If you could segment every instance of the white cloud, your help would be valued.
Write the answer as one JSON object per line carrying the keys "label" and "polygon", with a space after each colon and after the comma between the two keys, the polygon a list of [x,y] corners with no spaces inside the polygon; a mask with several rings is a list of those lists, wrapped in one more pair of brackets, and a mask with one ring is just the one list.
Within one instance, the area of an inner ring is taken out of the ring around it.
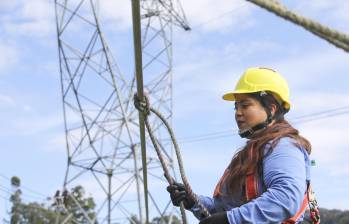
{"label": "white cloud", "polygon": [[28,1],[18,0],[16,3],[5,5],[4,10],[5,11],[1,17],[0,15],[0,20],[3,24],[6,33],[9,34],[39,37],[45,37],[55,32],[54,17],[54,5],[48,1],[44,0],[36,0]]}
{"label": "white cloud", "polygon": [[23,108],[23,110],[28,112],[32,110],[31,106],[27,105],[24,105]]}
{"label": "white cloud", "polygon": [[[56,151],[60,152],[64,152],[67,150],[66,147],[66,140],[64,132],[62,128],[61,133],[58,133],[51,135],[53,136],[48,136],[46,140],[47,140],[47,144],[46,144],[42,147],[44,151],[51,152],[56,152]],[[46,143],[46,141],[44,142],[43,140],[43,143]]]}
{"label": "white cloud", "polygon": [[[282,73],[290,83],[292,92],[292,85],[299,87],[307,87],[310,91],[309,87],[313,86],[318,88],[317,83],[325,77],[335,76],[345,78],[345,74],[337,73],[333,73],[336,71],[342,71],[347,68],[347,62],[349,58],[349,55],[339,49],[334,48],[329,45],[325,47],[332,47],[322,49],[318,48],[311,51],[305,52],[302,50],[296,54],[286,57],[274,62],[273,65],[276,69]],[[341,82],[341,79],[333,79],[333,83],[331,83],[332,87],[336,82]]]}
{"label": "white cloud", "polygon": [[[193,26],[194,30],[200,29],[208,31],[224,31],[233,27],[234,30],[238,30],[243,29],[252,25],[253,21],[251,18],[251,5],[241,0],[222,0],[218,1],[210,0],[194,0],[190,1],[182,1],[181,3],[183,7],[184,13],[189,22],[189,26]],[[99,4],[98,11],[101,19],[106,21],[108,26],[113,25],[114,29],[116,27],[120,29],[130,28],[132,25],[132,13],[130,1],[101,1]]]}
{"label": "white cloud", "polygon": [[11,1],[0,1],[0,12],[11,10],[17,5],[18,5],[19,2],[15,0]]}
{"label": "white cloud", "polygon": [[299,93],[294,96],[293,104],[294,106],[291,112],[293,114],[288,117],[296,117],[304,115],[323,111],[330,110],[346,106],[349,106],[349,93],[330,93],[322,91],[323,92],[317,91],[309,91],[307,92]]}
{"label": "white cloud", "polygon": [[14,66],[18,61],[18,51],[16,46],[0,40],[0,53],[1,51],[0,58],[0,76],[8,72],[10,68]]}
{"label": "white cloud", "polygon": [[113,26],[113,29],[117,28],[122,29],[127,29],[132,27],[132,18],[131,1],[100,1],[99,4],[99,8],[98,13],[101,18],[101,19],[106,20],[108,26]]}
{"label": "white cloud", "polygon": [[32,110],[31,106],[30,106],[26,104],[21,104],[18,102],[17,101],[15,97],[8,95],[0,93],[0,108],[3,108],[17,110],[28,112],[29,112]]}
{"label": "white cloud", "polygon": [[235,61],[239,59],[242,60],[251,56],[251,55],[255,55],[261,53],[268,52],[268,54],[279,51],[283,50],[283,46],[277,43],[270,41],[256,39],[258,40],[253,40],[246,42],[239,43],[235,42],[232,42],[227,45],[224,49],[224,54],[223,56],[224,60],[231,61],[233,58]]}
{"label": "white cloud", "polygon": [[16,104],[15,100],[10,96],[4,95],[5,94],[0,94],[0,107],[2,107],[4,105],[15,106]]}
{"label": "white cloud", "polygon": [[321,119],[314,121],[297,125],[301,131],[308,138],[309,138],[314,146],[314,154],[319,157],[322,162],[330,163],[334,163],[342,158],[344,154],[349,154],[345,148],[347,140],[345,136],[349,132],[349,128],[345,125],[342,124],[348,124],[349,120],[348,114],[342,116],[332,117]]}
{"label": "white cloud", "polygon": [[26,116],[17,117],[15,120],[8,121],[8,129],[0,129],[0,136],[21,136],[36,135],[40,133],[43,133],[51,129],[56,128],[62,125],[63,125],[63,118],[59,116],[51,115],[46,116],[38,115],[32,115],[26,114]]}
{"label": "white cloud", "polygon": [[297,2],[297,10],[302,11],[307,14],[326,21],[334,23],[338,25],[342,25],[343,26],[349,22],[349,13],[348,15],[349,8],[349,4],[347,1],[339,0],[334,0],[330,1],[326,0],[316,0],[314,1],[302,0]]}
{"label": "white cloud", "polygon": [[193,0],[189,1],[182,1],[183,8],[187,18],[191,26],[193,26],[194,30],[198,28],[208,31],[223,31],[229,29],[239,30],[245,27],[249,27],[253,23],[253,19],[251,16],[251,8],[249,4],[243,1],[239,0],[221,0],[217,1],[213,0]]}

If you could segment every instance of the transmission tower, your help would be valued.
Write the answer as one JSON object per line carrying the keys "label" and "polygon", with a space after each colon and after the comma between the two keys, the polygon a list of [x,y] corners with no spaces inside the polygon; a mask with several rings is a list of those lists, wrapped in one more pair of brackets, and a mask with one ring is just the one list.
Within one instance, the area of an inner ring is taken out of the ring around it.
{"label": "transmission tower", "polygon": [[[86,190],[92,193],[97,202],[97,220],[87,220],[91,223],[132,223],[134,217],[143,223],[145,218],[142,167],[140,152],[138,113],[133,104],[133,95],[135,91],[135,75],[122,73],[108,46],[103,34],[98,12],[98,2],[91,0],[55,0],[55,5],[61,85],[66,142],[68,160],[63,189],[67,190],[77,185],[82,185]],[[149,96],[152,106],[158,109],[170,120],[172,116],[172,28],[173,24],[189,30],[183,11],[179,2],[175,0],[141,0],[143,73],[145,93]],[[171,216],[179,212],[172,206],[165,191],[166,184],[159,161],[147,135],[147,157],[149,192],[149,217],[156,217]],[[168,138],[164,133],[162,124],[154,118],[149,117],[171,171],[175,177],[175,171],[172,148],[160,139]],[[82,210],[84,205],[78,205]]]}

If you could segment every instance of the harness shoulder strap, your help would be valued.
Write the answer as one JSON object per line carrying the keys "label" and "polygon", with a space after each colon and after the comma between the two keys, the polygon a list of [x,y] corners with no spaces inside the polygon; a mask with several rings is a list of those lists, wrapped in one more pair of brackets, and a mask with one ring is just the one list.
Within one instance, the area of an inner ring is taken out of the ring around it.
{"label": "harness shoulder strap", "polygon": [[[282,222],[282,224],[294,224],[302,215],[305,212],[309,204],[310,212],[310,216],[312,220],[312,224],[319,224],[320,222],[320,216],[319,211],[317,207],[317,203],[314,196],[310,186],[310,182],[308,180],[307,183],[307,189],[304,196],[301,207],[295,216]],[[260,176],[251,170],[248,171],[249,175],[246,176],[245,183],[245,194],[247,201],[251,201],[253,199],[257,198],[257,197],[262,194],[259,191],[258,185]],[[249,159],[252,159],[253,153],[253,148],[252,146],[249,150],[248,155],[249,155]]]}
{"label": "harness shoulder strap", "polygon": [[[248,175],[246,177],[245,184],[245,188],[246,200],[249,201],[259,196],[258,181],[258,177],[251,167],[248,171]],[[252,160],[253,156],[253,147],[250,147],[248,154],[249,159]]]}

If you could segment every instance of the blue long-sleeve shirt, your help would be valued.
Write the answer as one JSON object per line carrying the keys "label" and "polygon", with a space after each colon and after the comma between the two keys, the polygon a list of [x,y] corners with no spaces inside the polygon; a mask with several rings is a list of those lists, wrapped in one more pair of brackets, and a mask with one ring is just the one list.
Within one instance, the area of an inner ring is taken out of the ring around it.
{"label": "blue long-sleeve shirt", "polygon": [[[300,208],[306,191],[306,180],[310,180],[310,163],[309,156],[305,149],[296,146],[293,139],[286,137],[281,139],[269,155],[268,153],[263,160],[263,179],[259,180],[264,182],[266,189],[259,197],[241,206],[241,202],[245,196],[241,194],[233,195],[227,194],[227,190],[223,187],[221,196],[212,198],[204,196],[199,196],[200,201],[207,207],[210,213],[226,211],[228,219],[230,224],[251,223],[256,223],[260,224],[267,223],[280,223],[285,220],[294,216]],[[193,214],[199,219],[201,219],[199,208],[195,205],[192,209]],[[303,219],[304,218],[300,218],[297,223]],[[269,150],[266,146],[265,151]],[[263,184],[259,183],[260,187]]]}

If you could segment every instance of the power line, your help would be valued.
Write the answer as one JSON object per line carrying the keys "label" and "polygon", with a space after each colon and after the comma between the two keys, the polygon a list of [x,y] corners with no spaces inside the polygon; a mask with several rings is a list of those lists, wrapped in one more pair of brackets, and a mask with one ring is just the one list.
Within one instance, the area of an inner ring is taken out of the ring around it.
{"label": "power line", "polygon": [[186,143],[199,142],[203,141],[212,140],[224,138],[231,137],[237,135],[237,132],[234,133],[233,131],[232,133],[223,135],[215,136],[211,137],[201,138],[189,140],[180,141],[181,144]]}
{"label": "power line", "polygon": [[0,186],[0,191],[7,192],[5,193],[12,194],[13,192],[11,190],[1,185]]}
{"label": "power line", "polygon": [[10,200],[9,198],[5,198],[7,197],[0,194],[0,198],[1,198],[7,201],[11,201]]}
{"label": "power line", "polygon": [[[293,118],[290,119],[290,122],[296,124],[305,123],[318,120],[323,119],[334,117],[342,115],[347,114],[349,113],[349,110],[345,110],[349,108],[349,106],[343,106],[345,107],[341,107],[333,109],[326,110],[314,113],[303,115]],[[203,134],[201,135],[191,136],[179,138],[179,142],[183,144],[184,143],[188,143],[204,141],[224,138],[229,137],[231,137],[237,135],[238,130],[236,129],[227,129],[225,130],[219,131]],[[164,141],[169,141],[169,139],[165,139]]]}
{"label": "power line", "polygon": [[[31,195],[21,192],[21,199],[28,202],[33,200],[33,199],[37,200],[41,200],[45,201],[47,199],[45,198],[40,197],[32,195]],[[9,195],[11,195],[15,193],[16,192],[2,185],[0,185],[0,191],[1,191],[8,194]]]}
{"label": "power line", "polygon": [[319,117],[311,118],[298,121],[293,122],[296,124],[301,123],[306,123],[312,121],[324,119],[338,116],[342,115],[347,114],[349,113],[349,109],[348,111],[343,111],[331,114],[324,115]]}
{"label": "power line", "polygon": [[196,28],[200,27],[213,22],[222,18],[233,13],[234,12],[238,10],[248,6],[246,3],[242,3],[241,5],[237,7],[223,13],[213,17],[209,19],[204,22],[196,24],[192,26],[191,25],[191,29],[195,31]]}
{"label": "power line", "polygon": [[[210,137],[218,135],[219,136],[223,134],[224,133],[230,132],[234,132],[238,130],[236,129],[231,128],[229,129],[224,130],[213,132],[212,132],[204,134],[191,136],[179,138],[179,139],[183,141],[197,138]],[[168,140],[170,139],[165,139]]]}
{"label": "power line", "polygon": [[[47,196],[48,195],[45,195],[32,189],[27,187],[22,184],[20,185],[21,189],[24,189],[32,193],[33,194],[41,196],[41,200],[42,198],[43,196],[46,200]],[[5,175],[0,173],[0,177],[1,177],[7,180],[11,181],[11,179]],[[33,196],[31,197],[35,197],[39,198],[38,196]],[[27,193],[26,195],[28,195]]]}
{"label": "power line", "polygon": [[345,106],[332,109],[322,111],[309,114],[305,115],[303,115],[293,118],[294,119],[301,119],[305,117],[315,116],[325,114],[323,113],[328,113],[335,112],[341,110],[349,109],[349,105]]}

